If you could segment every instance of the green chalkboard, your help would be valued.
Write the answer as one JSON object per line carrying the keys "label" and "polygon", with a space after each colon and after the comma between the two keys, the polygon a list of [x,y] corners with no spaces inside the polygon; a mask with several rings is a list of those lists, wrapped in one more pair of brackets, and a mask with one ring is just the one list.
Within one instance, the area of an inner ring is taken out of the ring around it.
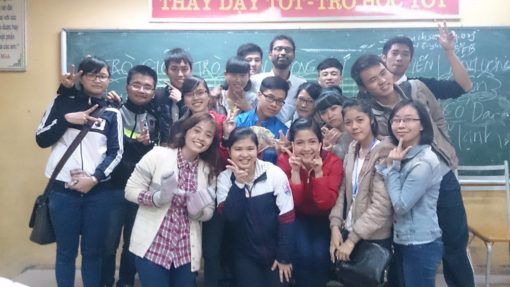
{"label": "green chalkboard", "polygon": [[[361,53],[373,53],[380,54],[383,43],[389,38],[402,34],[411,37],[415,43],[415,55],[408,75],[451,79],[451,70],[436,40],[437,29],[428,28],[387,28],[378,29],[304,30],[215,31],[166,31],[144,30],[63,30],[62,35],[62,66],[67,67],[72,63],[77,65],[84,55],[91,54],[104,58],[112,67],[112,79],[110,88],[125,94],[125,79],[128,69],[137,64],[145,64],[157,70],[160,84],[166,78],[163,59],[166,51],[175,47],[180,47],[190,52],[194,60],[193,71],[206,79],[210,86],[214,86],[222,83],[225,61],[234,55],[238,46],[246,42],[258,43],[264,50],[264,71],[270,70],[271,64],[267,59],[268,44],[274,36],[281,33],[293,37],[296,43],[296,59],[292,67],[292,72],[309,80],[316,79],[316,66],[324,58],[333,56],[338,58],[345,64],[343,88],[347,95],[354,95],[357,89],[349,76],[350,66]],[[487,164],[500,163],[505,159],[510,159],[510,36],[510,27],[493,27],[489,28],[455,28],[458,38],[456,52],[468,69],[474,84],[472,92],[455,100],[447,100],[442,102],[449,125],[450,135],[459,155],[461,164]]]}

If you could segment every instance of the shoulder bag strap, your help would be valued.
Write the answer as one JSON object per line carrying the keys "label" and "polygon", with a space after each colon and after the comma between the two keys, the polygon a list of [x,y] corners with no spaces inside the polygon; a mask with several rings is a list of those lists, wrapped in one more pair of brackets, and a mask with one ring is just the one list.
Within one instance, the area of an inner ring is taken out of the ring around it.
{"label": "shoulder bag strap", "polygon": [[[43,193],[43,195],[47,195],[51,189],[51,187],[57,176],[69,158],[70,156],[81,142],[85,136],[94,124],[94,122],[86,124],[75,138],[62,157],[57,164],[49,180]],[[105,109],[106,108],[102,107],[96,113],[92,113],[91,116],[96,117],[96,118],[101,116]]]}

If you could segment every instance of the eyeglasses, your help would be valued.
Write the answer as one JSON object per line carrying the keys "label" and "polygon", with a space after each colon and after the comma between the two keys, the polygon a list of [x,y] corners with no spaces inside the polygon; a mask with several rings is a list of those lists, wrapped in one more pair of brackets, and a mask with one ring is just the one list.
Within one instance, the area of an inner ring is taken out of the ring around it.
{"label": "eyeglasses", "polygon": [[312,99],[307,99],[300,97],[297,98],[298,103],[308,105],[312,105],[314,104],[314,100]]}
{"label": "eyeglasses", "polygon": [[395,118],[390,121],[390,123],[393,125],[399,125],[400,123],[404,123],[404,125],[407,125],[411,123],[412,122],[416,121],[420,121],[420,119],[414,118],[405,118],[401,119],[397,118]]}
{"label": "eyeglasses", "polygon": [[97,73],[87,73],[84,75],[87,80],[93,81],[97,79],[98,80],[102,82],[107,81],[105,80],[109,79],[109,75],[100,73],[96,74]]}
{"label": "eyeglasses", "polygon": [[280,99],[275,99],[274,96],[264,94],[263,92],[259,92],[264,96],[266,102],[270,104],[276,103],[279,106],[283,106],[285,103],[285,101]]}
{"label": "eyeglasses", "polygon": [[186,93],[185,96],[196,96],[194,97],[201,98],[207,96],[208,94],[207,90],[203,89],[198,89],[192,92]]}
{"label": "eyeglasses", "polygon": [[292,47],[280,46],[275,46],[274,48],[273,46],[273,51],[280,52],[285,51],[286,53],[290,53],[294,52],[294,49]]}
{"label": "eyeglasses", "polygon": [[133,90],[143,92],[150,92],[154,91],[154,87],[152,86],[147,85],[143,85],[136,83],[132,83],[128,85],[133,89]]}

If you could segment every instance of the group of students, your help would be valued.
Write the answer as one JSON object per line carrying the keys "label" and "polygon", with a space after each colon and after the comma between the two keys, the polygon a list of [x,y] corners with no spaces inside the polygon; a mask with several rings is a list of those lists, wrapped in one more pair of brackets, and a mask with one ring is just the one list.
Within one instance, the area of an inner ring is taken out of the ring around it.
{"label": "group of students", "polygon": [[106,93],[111,73],[107,62],[93,56],[86,56],[77,68],[62,76],[57,95],[48,108],[36,132],[38,146],[53,148],[44,173],[49,177],[69,144],[85,125],[93,126],[60,172],[50,194],[49,206],[57,243],[55,271],[58,286],[74,286],[75,264],[79,245],[82,257],[82,277],[85,286],[114,286],[116,252],[122,236],[123,243],[117,287],[132,286],[137,272],[143,286],[196,286],[196,275],[204,258],[204,286],[221,286],[227,281],[233,286],[323,286],[330,280],[332,261],[349,260],[354,248],[361,240],[374,242],[394,252],[388,275],[388,286],[434,286],[436,270],[442,258],[445,278],[449,286],[474,286],[473,272],[466,251],[468,236],[466,218],[458,183],[452,171],[457,165],[455,150],[450,141],[443,111],[436,99],[460,96],[471,89],[472,83],[455,53],[455,37],[445,26],[440,26],[439,41],[452,67],[454,80],[406,79],[405,72],[413,57],[413,42],[407,37],[392,37],[383,48],[383,55],[364,54],[353,63],[351,75],[360,89],[357,99],[343,97],[341,87],[343,66],[336,58],[327,58],[318,65],[318,82],[308,82],[289,72],[297,50],[293,39],[285,35],[277,35],[269,44],[270,72],[260,74],[263,52],[255,43],[242,45],[226,65],[224,85],[210,90],[205,80],[192,74],[193,63],[190,55],[180,48],[172,49],[165,60],[165,71],[169,79],[163,87],[157,87],[157,72],[142,64],[129,70],[126,83],[127,99],[122,105],[116,91]]}

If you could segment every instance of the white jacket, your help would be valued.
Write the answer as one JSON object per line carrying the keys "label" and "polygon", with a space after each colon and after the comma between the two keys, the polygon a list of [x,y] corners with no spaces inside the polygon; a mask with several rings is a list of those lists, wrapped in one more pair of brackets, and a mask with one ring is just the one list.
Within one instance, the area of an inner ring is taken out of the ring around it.
{"label": "white jacket", "polygon": [[[160,185],[161,175],[171,170],[178,174],[177,161],[177,149],[173,149],[165,147],[155,147],[143,157],[137,165],[126,185],[125,194],[126,199],[134,203],[138,203],[138,197],[141,192],[146,191],[155,192],[160,190]],[[129,250],[136,255],[143,258],[153,242],[168,211],[170,204],[160,208],[140,205],[135,220],[132,232]],[[192,273],[199,270],[202,251],[201,221],[207,221],[212,217],[214,210],[214,203],[210,203],[198,216],[190,218],[191,269]],[[210,185],[208,182],[209,169],[203,161],[199,159],[198,168],[198,189],[203,189],[208,188],[211,196],[215,196],[216,178]]]}

